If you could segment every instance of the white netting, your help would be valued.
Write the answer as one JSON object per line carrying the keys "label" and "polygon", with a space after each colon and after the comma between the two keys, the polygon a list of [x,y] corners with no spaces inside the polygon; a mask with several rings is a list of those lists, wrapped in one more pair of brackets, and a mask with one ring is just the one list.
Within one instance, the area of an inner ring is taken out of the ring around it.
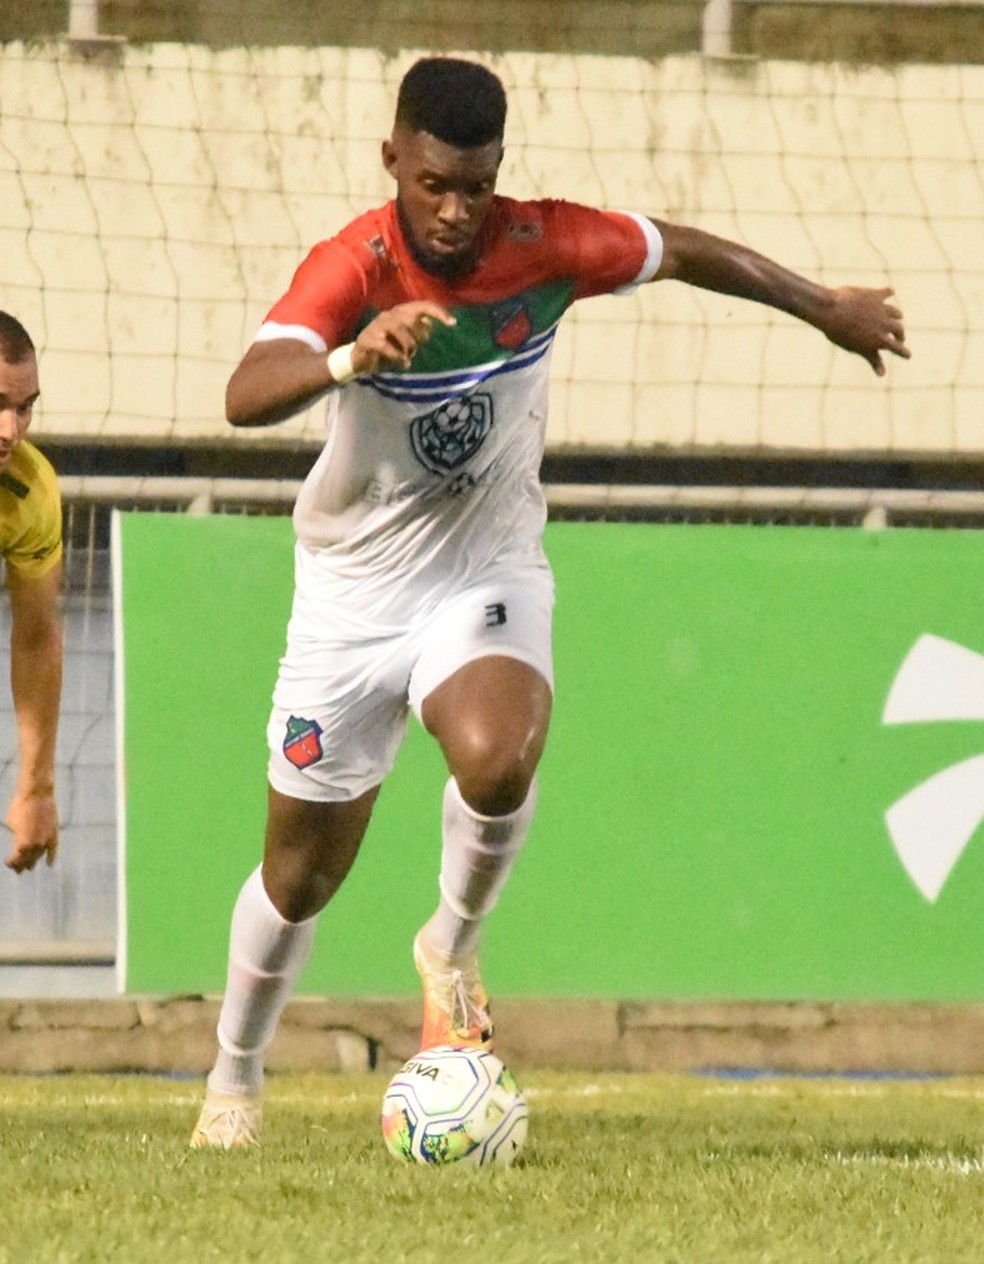
{"label": "white netting", "polygon": [[[549,194],[651,213],[733,236],[827,283],[894,284],[907,314],[914,361],[892,362],[887,383],[804,327],[771,311],[671,284],[650,287],[638,299],[594,299],[569,316],[555,353],[550,445],[706,450],[969,454],[984,447],[984,66],[913,66],[885,69],[754,61],[511,53],[487,59],[508,85],[511,105],[501,189],[519,196]],[[0,304],[22,317],[42,346],[44,392],[37,433],[183,442],[229,437],[222,417],[224,384],[268,306],[281,293],[307,247],[392,191],[379,162],[379,143],[390,127],[396,84],[417,50],[390,56],[368,48],[208,48],[169,44],[118,47],[92,57],[56,43],[4,45],[0,132]],[[320,408],[278,429],[278,438],[318,438]]]}

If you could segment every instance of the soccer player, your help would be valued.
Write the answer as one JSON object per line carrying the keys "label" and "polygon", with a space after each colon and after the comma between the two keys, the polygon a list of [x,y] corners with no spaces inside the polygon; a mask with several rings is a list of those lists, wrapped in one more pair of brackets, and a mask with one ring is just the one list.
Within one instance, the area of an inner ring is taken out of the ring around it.
{"label": "soccer player", "polygon": [[62,571],[62,513],[58,484],[52,466],[25,437],[39,393],[38,366],[33,342],[19,320],[0,310],[0,555],[4,560],[11,612],[11,681],[19,751],[18,780],[5,820],[14,838],[5,865],[17,873],[33,869],[43,855],[53,865],[58,847],[58,818],[54,792],[54,762],[62,677],[62,638],[60,602]]}
{"label": "soccer player", "polygon": [[884,374],[883,352],[907,358],[901,312],[888,303],[892,290],[816,285],[741,245],[645,216],[547,200],[521,202],[496,194],[507,105],[500,80],[480,65],[448,57],[416,62],[401,82],[392,134],[382,145],[382,162],[396,184],[396,199],[359,217],[306,256],[227,384],[227,416],[236,427],[273,425],[327,394],[329,437],[295,504],[295,595],[269,723],[269,799],[263,863],[246,881],[233,911],[228,979],[218,1026],[218,1052],[191,1145],[229,1147],[257,1142],[264,1053],[311,946],[316,919],[345,878],[358,852],[380,785],[391,769],[411,708],[440,745],[447,765],[438,906],[413,945],[425,997],[421,1045],[491,1046],[494,1031],[476,960],[481,924],[499,895],[530,827],[552,702],[551,637],[553,578],[540,543],[546,507],[537,476],[544,446],[550,349],[560,318],[573,301],[671,279],[770,305],[798,317]]}

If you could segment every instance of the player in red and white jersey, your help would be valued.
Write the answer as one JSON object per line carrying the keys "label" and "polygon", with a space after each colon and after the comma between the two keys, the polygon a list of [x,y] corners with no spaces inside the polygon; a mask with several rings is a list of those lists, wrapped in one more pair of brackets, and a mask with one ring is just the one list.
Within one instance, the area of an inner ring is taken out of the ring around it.
{"label": "player in red and white jersey", "polygon": [[466,277],[445,279],[417,261],[403,234],[395,202],[359,218],[335,238],[316,247],[300,267],[287,294],[274,307],[259,333],[261,342],[295,337],[319,354],[356,338],[379,313],[425,298],[453,319],[453,325],[437,321],[407,368],[397,364],[363,376],[329,396],[328,442],[298,501],[294,518],[299,542],[314,549],[331,548],[337,561],[364,572],[370,583],[384,567],[388,579],[423,580],[425,587],[452,582],[505,556],[539,556],[545,509],[538,473],[543,450],[550,353],[561,316],[574,300],[651,280],[661,259],[661,239],[654,224],[640,216],[610,214],[561,202],[519,202],[495,196],[482,229],[482,266]]}
{"label": "player in red and white jersey", "polygon": [[296,503],[295,597],[269,723],[269,807],[263,864],[246,880],[233,913],[228,980],[218,1027],[219,1050],[191,1144],[226,1148],[257,1142],[265,1050],[311,946],[315,921],[354,863],[379,789],[396,756],[411,708],[440,745],[450,772],[444,796],[438,908],[414,941],[414,956],[425,990],[421,1048],[442,1044],[491,1048],[492,1024],[477,961],[481,925],[501,891],[530,826],[552,704],[551,623],[554,584],[540,542],[546,512],[538,475],[545,437],[549,351],[562,313],[579,299],[668,278],[773,306],[804,320],[884,374],[883,352],[907,358],[901,313],[888,302],[891,290],[818,286],[743,246],[657,219],[546,200],[521,203],[496,194],[507,106],[499,78],[479,65],[453,58],[427,58],[414,65],[401,82],[393,134],[382,145],[383,164],[396,181],[396,200],[359,218],[308,254],[229,381],[226,414],[235,426],[271,425],[328,396],[328,440]]}

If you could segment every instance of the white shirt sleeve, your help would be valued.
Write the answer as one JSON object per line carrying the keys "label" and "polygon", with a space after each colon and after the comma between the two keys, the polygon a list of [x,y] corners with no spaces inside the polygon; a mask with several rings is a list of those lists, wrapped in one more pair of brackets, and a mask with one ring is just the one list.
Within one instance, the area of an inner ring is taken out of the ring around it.
{"label": "white shirt sleeve", "polygon": [[271,321],[264,321],[254,338],[254,342],[262,342],[286,338],[290,338],[302,341],[318,353],[327,351],[327,345],[320,335],[306,326],[298,325],[286,325]]}
{"label": "white shirt sleeve", "polygon": [[632,294],[640,285],[652,280],[660,265],[663,255],[663,240],[658,228],[650,219],[636,212],[622,212],[637,223],[645,237],[647,249],[646,256],[638,273],[632,280],[614,291],[617,294]]}

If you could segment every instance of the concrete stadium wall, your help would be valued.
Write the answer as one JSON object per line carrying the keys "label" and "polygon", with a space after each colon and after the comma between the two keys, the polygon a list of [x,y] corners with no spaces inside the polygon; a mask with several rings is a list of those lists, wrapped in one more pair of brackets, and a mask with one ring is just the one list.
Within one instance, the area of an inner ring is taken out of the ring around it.
{"label": "concrete stadium wall", "polygon": [[[298,0],[285,7],[265,0],[96,0],[98,31],[136,43],[200,43],[214,48],[265,45],[374,47],[391,54],[407,47],[425,47],[440,51],[470,48],[496,54],[517,49],[531,52],[631,56],[649,60],[702,49],[707,0],[496,0],[494,6],[477,0],[376,0],[357,6]],[[860,0],[839,0],[834,6],[821,0],[736,0],[731,11],[733,52],[761,57],[862,64],[984,62],[984,25],[974,0],[888,0],[873,4]],[[42,41],[63,34],[68,23],[68,0],[6,0],[0,12],[0,40]]]}
{"label": "concrete stadium wall", "polygon": [[[497,0],[493,5],[477,0],[375,0],[359,5],[296,0],[288,6],[264,0],[98,0],[98,31],[136,43],[199,43],[215,48],[249,45],[374,48],[391,56],[410,46],[438,50],[470,48],[496,53],[519,49],[538,52],[616,54],[650,58],[699,49],[704,0]],[[6,0],[0,15],[0,39],[43,40],[66,30],[67,0]]]}
{"label": "concrete stadium wall", "polygon": [[[906,311],[915,358],[879,382],[864,363],[837,351],[811,330],[777,313],[672,285],[650,287],[639,297],[597,299],[573,312],[556,345],[549,443],[553,448],[966,455],[984,447],[984,236],[984,67],[912,65],[884,69],[741,59],[506,52],[489,58],[512,94],[502,190],[522,197],[542,193],[646,212],[738,238],[827,283],[893,284]],[[44,348],[44,394],[36,434],[189,443],[227,437],[221,404],[227,376],[307,247],[392,191],[379,163],[379,141],[389,128],[396,83],[419,50],[292,46],[215,49],[191,44],[108,45],[98,51],[51,43],[4,45],[0,135],[0,304],[22,315]],[[323,424],[319,408],[279,429],[280,440],[317,441]]]}
{"label": "concrete stadium wall", "polygon": [[[984,1070],[984,1006],[703,1003],[564,1001],[496,1001],[497,1050],[507,1063],[525,1071],[550,1068],[590,1071],[687,1071],[729,1068],[763,1069],[783,1073],[981,1074]],[[219,998],[177,997],[168,1000],[134,997],[121,1000],[71,1001],[0,1001],[0,1073],[28,1073],[137,1071],[206,1074],[214,1059]],[[418,1048],[420,1010],[418,1001],[371,1002],[295,999],[287,1006],[266,1063],[270,1072],[394,1070]]]}

